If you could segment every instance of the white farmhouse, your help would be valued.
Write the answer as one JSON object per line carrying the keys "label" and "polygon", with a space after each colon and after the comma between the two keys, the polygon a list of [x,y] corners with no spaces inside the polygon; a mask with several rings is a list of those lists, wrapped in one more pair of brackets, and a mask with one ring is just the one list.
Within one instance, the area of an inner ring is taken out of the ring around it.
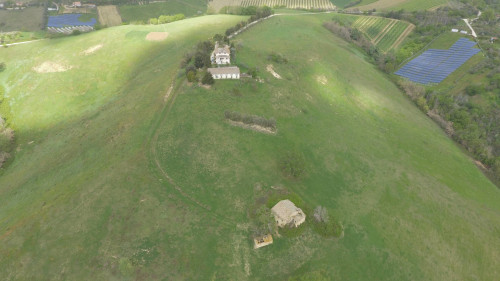
{"label": "white farmhouse", "polygon": [[211,74],[214,79],[240,79],[240,71],[238,67],[232,66],[234,67],[228,67],[212,68],[208,68],[207,71]]}
{"label": "white farmhouse", "polygon": [[282,200],[275,205],[271,210],[276,222],[279,227],[283,227],[287,225],[293,225],[296,227],[305,222],[306,216],[302,210],[294,205],[294,203],[289,200]]}
{"label": "white farmhouse", "polygon": [[211,57],[211,62],[217,64],[217,65],[226,64],[230,64],[230,48],[228,45],[220,46],[218,42],[216,42],[214,51],[212,52]]}

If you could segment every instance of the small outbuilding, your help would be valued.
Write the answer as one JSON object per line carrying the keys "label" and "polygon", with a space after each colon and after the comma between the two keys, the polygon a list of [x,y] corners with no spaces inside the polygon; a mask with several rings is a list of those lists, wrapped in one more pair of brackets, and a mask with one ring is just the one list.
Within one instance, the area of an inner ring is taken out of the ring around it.
{"label": "small outbuilding", "polygon": [[305,222],[306,216],[304,212],[300,208],[296,207],[294,203],[289,200],[282,200],[275,205],[271,210],[276,222],[279,227],[283,227],[287,225],[292,225],[296,227]]}
{"label": "small outbuilding", "polygon": [[207,71],[212,75],[213,79],[240,79],[240,71],[238,67],[222,67],[218,68],[208,68]]}
{"label": "small outbuilding", "polygon": [[254,249],[260,248],[271,244],[273,243],[273,239],[271,235],[272,234],[268,234],[258,237],[254,238]]}

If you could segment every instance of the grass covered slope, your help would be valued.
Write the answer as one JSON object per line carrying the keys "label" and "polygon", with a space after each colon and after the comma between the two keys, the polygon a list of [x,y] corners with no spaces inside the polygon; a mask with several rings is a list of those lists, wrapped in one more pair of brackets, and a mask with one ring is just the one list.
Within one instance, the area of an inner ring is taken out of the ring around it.
{"label": "grass covered slope", "polygon": [[[275,17],[256,25],[237,38],[237,64],[258,68],[264,81],[218,81],[210,90],[178,81],[166,104],[164,100],[183,54],[197,42],[244,19],[240,17],[214,16],[185,20],[161,26],[121,26],[70,38],[42,41],[14,48],[0,49],[0,56],[7,58],[7,70],[0,75],[0,83],[6,87],[12,111],[12,123],[17,131],[19,150],[14,161],[0,176],[0,275],[10,279],[93,280],[284,280],[296,278],[319,280],[419,280],[474,279],[491,280],[498,276],[499,260],[500,193],[438,128],[412,105],[387,78],[366,61],[360,53],[321,26],[331,15]],[[252,226],[248,213],[262,193],[281,187],[294,192],[310,206],[325,205],[344,223],[345,237],[339,240],[324,239],[309,229],[294,238],[276,237],[273,245],[257,250],[252,249],[250,235]],[[268,135],[232,126],[224,120],[224,110],[277,118],[278,134]],[[291,152],[303,158],[305,174],[297,180],[284,177],[279,168],[281,159]],[[72,68],[65,72],[38,74],[32,70],[47,60]],[[164,43],[145,42],[144,38],[149,31],[167,31],[170,35]],[[273,50],[287,58],[288,64],[271,62],[266,59]],[[269,63],[284,79],[278,80],[265,70]],[[88,56],[80,53],[102,44],[101,48]]]}
{"label": "grass covered slope", "polygon": [[[162,106],[163,98],[177,73],[177,68],[184,52],[197,42],[214,32],[220,32],[246,18],[233,16],[209,16],[160,26],[123,26],[63,39],[47,40],[15,47],[0,49],[0,57],[5,60],[7,68],[0,77],[0,82],[6,89],[13,116],[10,121],[16,130],[18,149],[14,162],[0,175],[0,276],[7,279],[100,280],[140,278],[151,279],[180,276],[193,279],[202,279],[203,271],[186,270],[195,263],[182,258],[192,254],[203,256],[206,249],[197,250],[193,247],[179,247],[178,239],[195,239],[200,230],[211,232],[209,222],[203,223],[204,214],[193,212],[168,191],[151,170],[147,156],[151,125]],[[47,60],[73,68],[65,72],[51,73],[35,73],[32,68]],[[146,42],[144,38],[151,31],[168,31],[170,37],[163,43]],[[103,46],[88,56],[80,53],[99,45]],[[198,240],[208,246],[213,237]],[[143,256],[148,247],[153,247],[149,255]],[[194,228],[195,222],[202,222]]]}
{"label": "grass covered slope", "polygon": [[[296,193],[312,206],[323,205],[333,209],[345,225],[345,237],[339,241],[325,240],[308,231],[296,239],[276,239],[275,245],[248,254],[241,249],[243,241],[238,243],[241,254],[248,257],[254,279],[284,279],[290,275],[321,275],[327,280],[338,279],[363,280],[403,280],[479,278],[493,280],[498,266],[498,254],[490,245],[499,245],[498,228],[500,221],[499,192],[461,151],[425,116],[408,101],[389,80],[342,41],[335,38],[321,27],[321,20],[329,17],[297,17],[277,17],[256,26],[236,39],[238,63],[258,68],[265,82],[219,81],[210,90],[188,86],[181,89],[160,131],[157,148],[162,167],[184,192],[186,200],[206,205],[217,218],[227,223],[244,221],[248,211],[260,193],[259,189],[272,190],[271,186],[283,186]],[[276,136],[263,134],[232,126],[223,120],[225,110],[276,118],[279,129]],[[305,159],[306,176],[298,180],[285,179],[279,172],[280,160],[289,152],[301,154]],[[274,68],[284,79],[278,80],[265,71],[271,52],[278,52],[288,59],[288,64],[274,64]]]}

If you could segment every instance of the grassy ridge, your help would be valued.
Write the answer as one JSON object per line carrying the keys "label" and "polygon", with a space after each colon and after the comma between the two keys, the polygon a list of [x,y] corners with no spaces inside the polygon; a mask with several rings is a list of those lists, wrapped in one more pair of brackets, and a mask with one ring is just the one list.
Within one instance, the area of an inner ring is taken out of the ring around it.
{"label": "grassy ridge", "polygon": [[[237,62],[248,67],[256,67],[263,81],[218,81],[209,89],[186,84],[179,80],[167,105],[163,103],[183,53],[197,42],[244,19],[240,17],[222,16],[201,17],[161,26],[123,26],[69,38],[43,41],[14,48],[0,49],[10,67],[0,77],[0,83],[6,87],[14,113],[19,147],[15,161],[0,177],[0,275],[16,279],[35,279],[42,276],[52,280],[152,279],[161,280],[277,280],[291,277],[360,280],[494,279],[498,266],[499,191],[475,167],[467,157],[382,74],[349,45],[335,37],[320,25],[332,15],[276,17],[257,25],[236,38]],[[294,238],[275,238],[274,245],[254,251],[251,247],[249,211],[262,193],[281,187],[293,191],[309,205],[326,205],[345,225],[345,237],[337,241],[323,238],[309,230]],[[277,119],[278,135],[267,135],[230,125],[224,119],[225,109]],[[279,168],[279,158],[291,151],[303,155],[306,174],[295,181],[284,177]],[[31,69],[47,59],[75,67],[66,72],[38,74]],[[278,80],[265,71],[271,52],[278,52],[288,59],[288,64],[274,64],[274,68],[284,79]],[[144,38],[149,31],[169,31],[169,38],[163,43],[146,42]],[[80,52],[98,44],[104,45],[92,55],[82,56]],[[28,56],[38,58],[33,61],[23,59]],[[165,178],[164,169],[172,180]]]}

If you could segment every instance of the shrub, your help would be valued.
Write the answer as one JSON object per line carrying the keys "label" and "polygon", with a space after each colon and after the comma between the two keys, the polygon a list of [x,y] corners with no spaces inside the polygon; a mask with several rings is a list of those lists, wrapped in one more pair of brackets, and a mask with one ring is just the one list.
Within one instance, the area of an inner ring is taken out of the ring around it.
{"label": "shrub", "polygon": [[158,23],[158,19],[156,18],[150,18],[149,21],[149,23],[153,25],[157,25]]}
{"label": "shrub", "polygon": [[287,152],[282,158],[279,162],[280,169],[282,173],[285,177],[297,180],[303,176],[305,172],[305,160],[301,153],[293,151],[294,152]]}
{"label": "shrub", "polygon": [[196,72],[192,70],[191,70],[187,72],[187,75],[186,75],[189,82],[193,82],[196,81]]}
{"label": "shrub", "polygon": [[210,85],[214,84],[214,80],[212,76],[209,72],[205,72],[204,76],[202,78],[202,83],[206,85]]}

